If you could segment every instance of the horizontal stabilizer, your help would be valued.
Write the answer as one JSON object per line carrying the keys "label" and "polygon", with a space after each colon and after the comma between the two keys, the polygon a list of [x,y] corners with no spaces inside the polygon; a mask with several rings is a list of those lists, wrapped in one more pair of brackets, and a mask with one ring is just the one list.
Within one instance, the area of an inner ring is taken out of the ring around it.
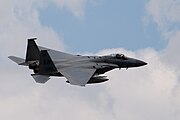
{"label": "horizontal stabilizer", "polygon": [[31,74],[31,75],[37,83],[45,83],[51,78],[49,76],[45,75]]}
{"label": "horizontal stabilizer", "polygon": [[8,58],[10,59],[19,65],[21,65],[28,66],[28,65],[25,61],[25,59],[14,56],[9,56]]}

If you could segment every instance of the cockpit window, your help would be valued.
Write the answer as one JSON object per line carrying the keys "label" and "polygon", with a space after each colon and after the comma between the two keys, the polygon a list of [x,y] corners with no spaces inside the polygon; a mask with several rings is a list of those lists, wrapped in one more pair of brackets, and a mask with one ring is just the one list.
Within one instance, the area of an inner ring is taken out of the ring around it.
{"label": "cockpit window", "polygon": [[112,56],[116,58],[117,59],[127,60],[127,57],[123,54],[113,54]]}
{"label": "cockpit window", "polygon": [[111,54],[112,57],[118,59],[125,60],[129,59],[123,54]]}

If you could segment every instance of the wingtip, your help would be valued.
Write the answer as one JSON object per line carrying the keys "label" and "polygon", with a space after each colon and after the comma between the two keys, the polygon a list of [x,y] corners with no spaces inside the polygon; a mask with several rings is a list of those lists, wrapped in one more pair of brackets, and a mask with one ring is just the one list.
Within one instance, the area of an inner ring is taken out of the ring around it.
{"label": "wingtip", "polygon": [[33,38],[28,38],[28,40],[37,40],[37,38],[35,37],[31,37]]}

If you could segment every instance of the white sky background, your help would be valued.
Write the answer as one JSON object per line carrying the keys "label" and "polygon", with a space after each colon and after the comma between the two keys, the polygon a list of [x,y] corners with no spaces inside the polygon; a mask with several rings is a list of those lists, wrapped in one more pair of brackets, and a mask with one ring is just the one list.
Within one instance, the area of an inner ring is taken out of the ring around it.
{"label": "white sky background", "polygon": [[[179,74],[180,62],[179,51],[180,29],[174,26],[179,25],[180,19],[180,1],[164,0],[149,0],[146,5],[147,15],[145,18],[147,22],[154,22],[157,26],[157,28],[162,36],[168,41],[167,48],[157,52],[152,48],[148,48],[136,51],[128,51],[122,48],[108,49],[99,51],[97,54],[124,53],[128,56],[139,58],[148,62],[147,66],[141,68],[125,70],[115,70],[106,74],[111,79],[107,83],[96,85],[89,85],[84,88],[79,87],[66,84],[64,79],[53,79],[44,85],[36,84],[30,76],[30,71],[22,67],[17,66],[9,60],[7,58],[8,55],[13,55],[24,56],[24,51],[26,48],[26,38],[34,36],[38,38],[38,44],[57,49],[62,50],[66,47],[63,43],[63,39],[50,27],[42,26],[39,20],[39,9],[45,7],[50,3],[45,3],[45,0],[0,0],[0,63],[1,67],[0,92],[0,119],[5,120],[42,120],[40,119],[47,120],[51,119],[56,120],[62,119],[71,120],[82,120],[80,119],[95,120],[121,120],[119,119],[128,120],[180,120],[180,89]],[[54,4],[58,4],[60,8],[65,9],[72,13],[75,17],[82,17],[85,13],[84,8],[88,2],[83,0],[53,0]],[[95,0],[90,2],[96,3]]]}

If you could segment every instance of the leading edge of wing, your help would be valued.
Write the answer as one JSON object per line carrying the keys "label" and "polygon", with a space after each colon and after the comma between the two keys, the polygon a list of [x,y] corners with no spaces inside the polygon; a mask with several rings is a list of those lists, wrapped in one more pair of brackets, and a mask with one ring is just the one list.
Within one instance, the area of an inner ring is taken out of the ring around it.
{"label": "leading edge of wing", "polygon": [[93,75],[95,73],[96,69],[80,68],[73,68],[67,67],[69,68],[64,68],[59,70],[63,76],[67,78],[70,84],[74,85],[85,86],[90,79]]}

